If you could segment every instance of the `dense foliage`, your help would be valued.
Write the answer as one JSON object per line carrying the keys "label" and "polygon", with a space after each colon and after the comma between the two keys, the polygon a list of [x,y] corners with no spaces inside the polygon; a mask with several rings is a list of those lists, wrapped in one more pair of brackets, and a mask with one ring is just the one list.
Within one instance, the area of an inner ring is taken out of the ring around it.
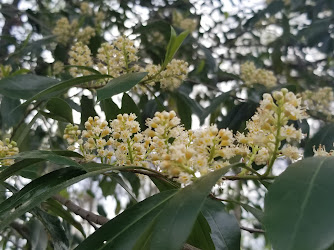
{"label": "dense foliage", "polygon": [[333,75],[333,19],[334,3],[330,0],[308,1],[304,0],[245,1],[170,1],[56,1],[14,0],[1,3],[0,72],[0,244],[3,249],[265,249],[332,249],[334,245],[333,202],[331,195],[334,174]]}

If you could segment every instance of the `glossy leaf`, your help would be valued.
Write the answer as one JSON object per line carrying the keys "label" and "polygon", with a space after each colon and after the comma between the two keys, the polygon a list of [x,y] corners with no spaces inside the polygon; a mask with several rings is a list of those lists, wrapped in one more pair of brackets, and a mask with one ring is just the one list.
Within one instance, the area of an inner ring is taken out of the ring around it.
{"label": "glossy leaf", "polygon": [[[16,155],[7,158],[14,159],[44,159],[59,165],[67,165],[81,167],[81,165],[75,161],[69,158],[70,157],[77,157],[82,158],[82,155],[79,154],[75,152],[69,151],[52,151],[38,150],[34,150],[32,151],[28,151],[22,152]],[[64,154],[65,156],[61,155]]]}
{"label": "glossy leaf", "polygon": [[75,219],[69,211],[63,208],[63,206],[55,200],[54,199],[50,199],[43,203],[43,208],[45,208],[48,212],[53,214],[59,216],[77,229],[83,236],[84,237],[86,237],[82,224],[75,220]]}
{"label": "glossy leaf", "polygon": [[7,167],[0,172],[0,182],[4,181],[11,176],[15,174],[19,171],[36,163],[41,162],[46,160],[44,159],[24,159],[21,161],[17,162],[12,165]]}
{"label": "glossy leaf", "polygon": [[[180,249],[187,239],[199,213],[205,201],[205,200],[211,189],[220,178],[234,165],[229,165],[206,175],[202,177],[192,184],[178,191],[174,197],[168,202],[157,218],[152,234],[152,240],[150,245],[151,249]],[[174,239],[171,242],[170,239]]]}
{"label": "glossy leaf", "polygon": [[133,201],[137,202],[136,196],[133,193],[131,189],[125,182],[122,177],[116,174],[117,173],[112,173],[108,175],[110,176],[110,178],[117,182],[130,196],[133,200]]}
{"label": "glossy leaf", "polygon": [[334,157],[313,157],[299,161],[289,166],[275,181],[270,187],[265,199],[264,224],[269,238],[272,244],[274,249],[297,250],[308,250],[325,249],[331,246],[334,241],[334,226],[332,218],[334,207],[334,202],[332,192],[334,189],[334,184],[333,180],[334,176]]}
{"label": "glossy leaf", "polygon": [[113,101],[110,97],[109,99],[104,99],[106,100],[101,101],[101,107],[103,111],[104,111],[106,116],[106,120],[111,121],[109,120],[116,119],[117,115],[120,114],[120,110],[118,106]]}
{"label": "glossy leaf", "polygon": [[49,237],[52,243],[53,247],[54,250],[65,250],[69,249],[69,241],[66,234],[64,229],[58,217],[53,216],[45,212],[41,209],[37,208],[35,208],[33,212],[38,218],[42,223],[44,227],[43,232],[45,228],[50,236],[51,237]]}
{"label": "glossy leaf", "polygon": [[141,81],[147,74],[146,72],[138,72],[136,73],[131,73],[124,75],[121,76],[117,78],[112,79],[108,84],[101,88],[97,90],[97,95],[98,101],[101,101],[109,98],[117,94],[128,91],[129,90]]}
{"label": "glossy leaf", "polygon": [[102,226],[79,245],[75,250],[106,249],[133,249],[133,248],[143,232],[144,228],[148,227],[157,214],[158,214],[169,199],[175,194],[175,190],[170,190],[155,195],[144,200],[129,208],[119,215]]}
{"label": "glossy leaf", "polygon": [[58,98],[52,98],[47,102],[46,107],[50,112],[50,113],[61,117],[65,119],[65,121],[72,123],[73,123],[72,112],[72,110],[68,103],[62,99]]}
{"label": "glossy leaf", "polygon": [[162,66],[163,68],[172,60],[174,56],[189,33],[189,31],[185,31],[180,34],[181,35],[176,36],[176,33],[172,26],[171,27],[171,33],[169,42],[167,46],[167,49],[164,62]]}
{"label": "glossy leaf", "polygon": [[232,215],[225,211],[225,207],[223,203],[207,198],[203,207],[201,211],[210,226],[211,230],[211,237],[216,249],[239,250],[240,248],[240,239],[241,235],[239,225],[234,215]]}
{"label": "glossy leaf", "polygon": [[15,99],[28,99],[40,92],[58,83],[59,81],[55,79],[42,76],[35,75],[29,74],[19,75],[4,78],[0,80],[0,93],[5,96]]}
{"label": "glossy leaf", "polygon": [[9,198],[4,201],[0,204],[0,230],[4,229],[8,224],[26,212],[33,208],[37,206],[43,201],[67,187],[84,179],[104,172],[110,170],[110,166],[102,166],[94,171],[88,172],[84,171],[75,167],[71,167],[59,169],[45,175],[39,178],[34,180],[28,184],[22,189],[14,194]]}

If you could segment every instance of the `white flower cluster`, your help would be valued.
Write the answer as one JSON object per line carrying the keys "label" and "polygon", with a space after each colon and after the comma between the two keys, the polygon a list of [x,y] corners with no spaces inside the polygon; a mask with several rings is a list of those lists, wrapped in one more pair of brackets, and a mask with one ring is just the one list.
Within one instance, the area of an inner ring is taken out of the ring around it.
{"label": "white flower cluster", "polygon": [[[155,83],[160,82],[162,88],[172,90],[179,87],[186,77],[188,72],[188,64],[182,60],[173,59],[164,69],[159,65],[149,64],[144,68],[137,64],[138,58],[137,54],[138,50],[135,46],[133,41],[123,35],[115,40],[112,44],[107,43],[103,43],[98,50],[97,59],[98,63],[95,65],[91,56],[91,52],[88,47],[82,43],[76,43],[71,49],[70,54],[69,64],[75,66],[87,66],[94,67],[99,70],[103,74],[108,74],[115,78],[127,73],[138,72],[148,72],[148,75],[143,79],[143,83],[153,86]],[[70,72],[73,77],[90,74],[87,70],[84,70],[73,68]],[[105,84],[105,81],[98,81],[95,87],[98,87]]]}
{"label": "white flower cluster", "polygon": [[[9,157],[15,155],[19,153],[19,150],[15,141],[11,141],[8,138],[4,140],[5,141],[0,140],[0,158],[4,158]],[[0,166],[8,166],[14,164],[14,159],[0,159]]]}
{"label": "white flower cluster", "polygon": [[[63,17],[56,21],[56,25],[52,32],[53,34],[57,36],[56,41],[61,44],[66,45],[72,41],[81,42],[86,45],[90,40],[90,39],[96,35],[95,30],[100,28],[102,22],[105,18],[105,15],[101,12],[97,12],[94,18],[95,27],[88,26],[84,27],[80,27],[78,19],[73,19],[70,23],[69,18]],[[80,14],[84,16],[93,16],[93,11],[88,2],[82,2],[80,5]]]}
{"label": "white flower cluster", "polygon": [[255,84],[259,84],[263,85],[268,88],[273,87],[277,84],[277,80],[273,73],[273,72],[266,70],[262,69],[258,69],[256,68],[254,63],[248,61],[241,65],[240,71],[241,71],[240,77],[244,82],[246,86],[251,86]]}
{"label": "white flower cluster", "polygon": [[[304,110],[300,105],[301,100],[285,88],[272,94],[264,94],[264,98],[261,102],[257,112],[247,124],[247,134],[239,133],[235,136],[230,129],[219,129],[214,125],[194,131],[184,129],[174,111],[166,112],[156,112],[154,117],[146,120],[147,129],[142,132],[134,114],[119,114],[116,119],[110,122],[110,128],[107,122],[102,122],[98,117],[90,118],[85,124],[86,130],[81,133],[77,126],[69,125],[65,130],[64,138],[68,141],[70,150],[79,149],[88,161],[93,160],[98,157],[105,163],[112,163],[111,157],[115,155],[115,160],[118,165],[125,165],[154,166],[158,170],[172,178],[176,178],[180,183],[187,184],[198,177],[230,164],[229,160],[236,155],[241,156],[244,162],[250,167],[253,162],[258,165],[268,165],[278,157],[284,156],[297,161],[301,156],[298,148],[288,144],[293,140],[300,141],[303,137],[301,130],[295,129],[292,125],[288,125],[288,120],[297,120],[306,118]],[[283,139],[287,141],[286,145],[280,150]]]}
{"label": "white flower cluster", "polygon": [[109,74],[115,78],[125,73],[136,72],[139,70],[139,66],[133,63],[138,61],[137,53],[138,49],[134,46],[134,42],[123,35],[115,40],[113,44],[103,43],[98,50],[97,59],[98,57],[99,62],[97,66],[100,72],[104,74]]}
{"label": "white flower cluster", "polygon": [[329,87],[323,87],[316,90],[307,90],[301,93],[302,99],[304,103],[308,110],[320,112],[329,117],[333,114],[333,110],[332,105],[334,100],[334,96],[333,89]]}

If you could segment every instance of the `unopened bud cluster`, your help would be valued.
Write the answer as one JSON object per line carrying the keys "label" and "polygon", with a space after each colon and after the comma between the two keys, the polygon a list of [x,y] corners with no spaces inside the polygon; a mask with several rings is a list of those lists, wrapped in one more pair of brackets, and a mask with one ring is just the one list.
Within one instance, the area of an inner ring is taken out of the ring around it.
{"label": "unopened bud cluster", "polygon": [[[4,140],[5,141],[0,140],[0,158],[4,158],[8,157],[13,156],[19,153],[19,150],[15,141],[11,141],[8,138]],[[14,159],[0,159],[0,166],[8,166],[14,164]]]}
{"label": "unopened bud cluster", "polygon": [[[77,126],[69,125],[65,130],[64,138],[68,141],[70,150],[79,149],[88,161],[100,158],[102,162],[123,165],[155,166],[155,168],[170,177],[175,178],[181,183],[186,184],[200,176],[230,164],[230,159],[235,156],[241,156],[244,162],[251,166],[253,162],[258,165],[269,165],[270,161],[274,161],[277,157],[284,156],[294,160],[302,158],[298,148],[289,144],[293,141],[300,141],[303,137],[302,132],[288,124],[289,120],[298,120],[306,118],[304,110],[300,104],[301,100],[286,89],[272,93],[273,95],[265,94],[256,113],[247,124],[247,134],[239,133],[235,136],[230,129],[219,129],[214,125],[194,131],[184,129],[174,111],[156,112],[153,118],[147,118],[146,123],[147,129],[141,132],[135,114],[120,114],[108,124],[97,117],[88,119],[85,125],[86,130],[81,133]],[[283,140],[288,141],[282,149],[281,146]]]}
{"label": "unopened bud cluster", "polygon": [[[108,74],[115,78],[116,78],[124,74],[136,72],[148,72],[148,75],[143,79],[143,83],[153,86],[155,83],[160,82],[162,88],[172,90],[180,86],[187,76],[188,70],[188,64],[181,60],[173,59],[164,69],[159,65],[149,64],[144,68],[138,64],[138,58],[137,54],[138,50],[133,41],[123,35],[115,40],[112,44],[107,43],[103,43],[98,50],[97,59],[95,60],[92,58],[90,48],[82,43],[76,43],[71,49],[70,54],[69,64],[75,66],[86,66],[93,67],[100,71],[103,74]],[[89,71],[77,68],[73,68],[70,72],[73,77],[91,74]],[[107,83],[104,81],[99,81],[91,86],[98,87]],[[93,64],[93,61],[97,61],[97,64]]]}
{"label": "unopened bud cluster", "polygon": [[12,67],[9,65],[4,65],[0,64],[0,79],[4,78],[9,76],[12,71]]}
{"label": "unopened bud cluster", "polygon": [[277,80],[272,71],[261,69],[256,68],[254,63],[248,61],[241,65],[240,71],[241,71],[240,77],[244,82],[246,86],[252,86],[255,84],[259,84],[263,85],[268,88],[273,87],[277,84]]}

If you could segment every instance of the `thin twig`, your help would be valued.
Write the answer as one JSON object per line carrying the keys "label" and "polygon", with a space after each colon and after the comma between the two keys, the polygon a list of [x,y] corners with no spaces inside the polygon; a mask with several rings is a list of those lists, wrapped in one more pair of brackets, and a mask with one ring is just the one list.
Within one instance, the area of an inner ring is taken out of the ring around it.
{"label": "thin twig", "polygon": [[110,220],[109,219],[103,216],[95,214],[82,208],[71,201],[65,198],[60,195],[54,195],[53,198],[68,208],[69,210],[78,215],[89,222],[92,222],[99,225],[102,225],[108,222]]}
{"label": "thin twig", "polygon": [[240,225],[240,229],[247,231],[251,233],[265,233],[265,231],[261,229],[251,228],[245,227]]}

